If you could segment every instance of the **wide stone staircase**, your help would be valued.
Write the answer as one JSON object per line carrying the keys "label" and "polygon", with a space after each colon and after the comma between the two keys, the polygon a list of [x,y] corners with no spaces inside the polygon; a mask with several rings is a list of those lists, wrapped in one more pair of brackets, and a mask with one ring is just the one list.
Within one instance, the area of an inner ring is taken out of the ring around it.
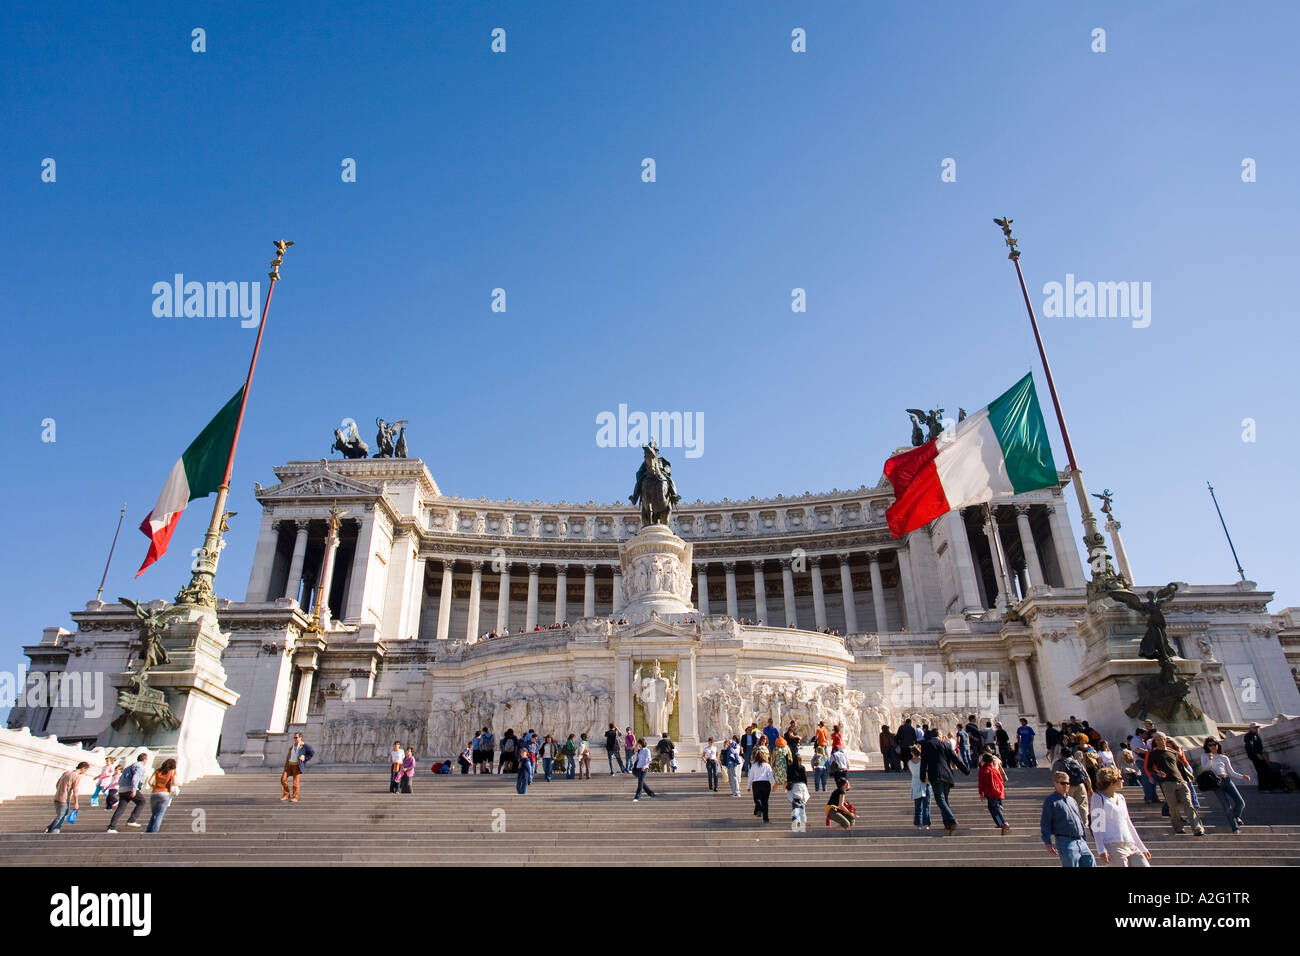
{"label": "wide stone staircase", "polygon": [[[659,798],[633,802],[634,777],[610,775],[594,760],[591,781],[537,779],[524,797],[516,794],[513,776],[433,775],[423,768],[410,795],[389,794],[385,769],[318,768],[303,775],[300,803],[280,802],[279,775],[265,770],[205,778],[188,784],[172,805],[158,835],[123,827],[119,834],[104,833],[109,814],[83,797],[79,821],[50,836],[42,832],[53,813],[49,797],[22,797],[0,805],[0,865],[138,866],[513,865],[748,865],[1059,866],[1044,850],[1037,831],[1041,803],[1050,786],[1046,769],[1010,769],[1005,812],[1013,831],[1005,835],[994,829],[972,778],[961,778],[951,800],[961,825],[956,835],[946,836],[936,809],[930,832],[913,830],[908,778],[876,769],[852,772],[850,800],[858,810],[859,825],[850,833],[824,827],[824,795],[813,794],[806,833],[791,830],[789,804],[783,791],[773,795],[769,825],[753,817],[749,793],[733,799],[726,786],[710,794],[703,773],[651,774]],[[1204,795],[1207,836],[1174,835],[1158,804],[1143,805],[1141,789],[1124,789],[1135,821],[1156,866],[1300,866],[1300,794],[1261,794],[1250,784],[1242,790],[1247,803],[1244,831],[1233,835],[1213,794]]]}

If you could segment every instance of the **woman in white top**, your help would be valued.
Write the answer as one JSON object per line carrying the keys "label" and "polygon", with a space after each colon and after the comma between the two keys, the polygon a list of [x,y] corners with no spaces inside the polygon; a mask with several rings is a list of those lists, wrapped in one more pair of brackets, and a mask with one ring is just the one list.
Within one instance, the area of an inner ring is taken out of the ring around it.
{"label": "woman in white top", "polygon": [[1143,867],[1149,866],[1150,853],[1138,835],[1131,821],[1125,800],[1119,791],[1122,787],[1122,773],[1114,767],[1102,767],[1097,772],[1096,788],[1091,798],[1089,818],[1099,856],[1104,865]]}
{"label": "woman in white top", "polygon": [[1233,768],[1228,757],[1222,753],[1220,742],[1212,736],[1204,741],[1201,763],[1201,773],[1211,772],[1219,780],[1216,792],[1234,833],[1239,832],[1243,822],[1242,817],[1245,807],[1245,802],[1234,782],[1238,779],[1248,783],[1251,778],[1247,775],[1239,773]]}
{"label": "woman in white top", "polygon": [[768,803],[774,779],[774,774],[771,766],[767,763],[764,750],[755,751],[754,762],[750,768],[748,776],[748,785],[753,795],[755,816],[762,816],[764,823],[769,823],[768,808]]}
{"label": "woman in white top", "polygon": [[921,747],[914,744],[910,749],[908,766],[911,776],[911,794],[914,804],[914,825],[916,829],[930,829],[931,822],[930,809],[932,797],[932,791],[929,784],[921,782],[920,777],[921,759]]}
{"label": "woman in white top", "polygon": [[1108,741],[1103,740],[1099,745],[1098,756],[1099,763],[1101,767],[1116,767],[1116,762]]}

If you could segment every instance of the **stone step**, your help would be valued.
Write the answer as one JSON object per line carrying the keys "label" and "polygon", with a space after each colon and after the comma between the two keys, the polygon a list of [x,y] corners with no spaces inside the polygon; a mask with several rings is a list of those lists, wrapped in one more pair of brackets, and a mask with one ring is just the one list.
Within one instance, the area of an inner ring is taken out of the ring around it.
{"label": "stone step", "polygon": [[[859,809],[859,826],[848,833],[823,826],[823,794],[813,793],[807,832],[791,831],[785,793],[773,794],[771,824],[755,821],[749,794],[709,793],[702,774],[654,775],[651,783],[665,795],[633,803],[634,780],[627,776],[534,782],[526,796],[516,794],[512,778],[463,775],[417,777],[414,794],[390,795],[383,772],[322,769],[305,775],[298,805],[279,801],[279,775],[265,770],[200,779],[187,785],[168,813],[162,833],[138,837],[142,830],[103,833],[110,814],[84,805],[79,820],[55,836],[41,833],[51,814],[51,800],[32,796],[0,804],[0,865],[116,865],[128,843],[133,865],[273,866],[512,865],[875,865],[1058,866],[1056,859],[1043,851],[1038,832],[1039,811],[1050,784],[1046,770],[1013,770],[1004,810],[1013,830],[1005,836],[995,830],[971,780],[961,780],[950,801],[962,825],[956,836],[946,836],[935,810],[933,830],[919,833],[910,826],[912,807],[907,777],[870,770],[853,772],[850,799]],[[1159,865],[1300,865],[1300,797],[1259,793],[1246,789],[1248,824],[1239,835],[1228,831],[1216,798],[1205,802],[1206,837],[1175,835],[1156,805],[1143,805],[1140,791],[1128,791],[1133,818]],[[493,810],[505,810],[506,833],[493,832]],[[203,810],[204,833],[191,832],[194,810]]]}

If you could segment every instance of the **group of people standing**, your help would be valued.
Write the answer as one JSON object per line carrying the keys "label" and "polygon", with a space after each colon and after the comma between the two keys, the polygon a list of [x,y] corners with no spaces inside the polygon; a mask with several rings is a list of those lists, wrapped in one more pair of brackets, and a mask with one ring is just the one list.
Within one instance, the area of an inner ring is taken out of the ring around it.
{"label": "group of people standing", "polygon": [[958,724],[954,733],[939,731],[925,723],[915,726],[911,718],[906,718],[896,731],[891,731],[888,725],[882,725],[878,740],[886,772],[906,772],[912,759],[912,748],[925,740],[933,729],[940,740],[946,743],[969,765],[977,764],[985,748],[993,748],[1002,767],[1037,767],[1034,743],[1036,733],[1026,718],[1021,718],[1014,737],[998,722],[986,719],[984,729],[979,728],[975,715],[968,715],[966,724]]}

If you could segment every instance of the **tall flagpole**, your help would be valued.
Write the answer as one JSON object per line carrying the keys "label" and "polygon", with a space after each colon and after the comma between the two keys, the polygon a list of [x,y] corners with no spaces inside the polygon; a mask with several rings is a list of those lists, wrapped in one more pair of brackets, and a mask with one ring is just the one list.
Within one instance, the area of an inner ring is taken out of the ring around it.
{"label": "tall flagpole", "polygon": [[279,270],[287,247],[293,245],[292,241],[278,240],[274,242],[278,255],[271,263],[270,282],[245,383],[222,482],[219,487],[211,518],[202,547],[197,554],[190,583],[177,596],[176,604],[199,604],[215,609],[214,579],[220,551],[224,544],[221,534],[229,528],[225,519],[235,513],[225,511],[233,468],[233,464],[274,288],[280,279]]}
{"label": "tall flagpole", "polygon": [[1207,485],[1227,539],[1236,564],[1236,568],[1243,583],[1246,579],[1245,575],[1228,530],[1220,508],[1217,502],[1217,497],[1214,489],[1211,483],[1207,481]]}
{"label": "tall flagpole", "polygon": [[1116,573],[1105,545],[1105,540],[1090,506],[1081,471],[1078,466],[1049,362],[1019,261],[1020,253],[1017,247],[1018,240],[1011,237],[1011,218],[993,219],[1001,228],[1010,251],[1008,258],[1013,261],[1033,331],[1069,461],[1070,475],[1079,503],[1084,529],[1083,542],[1087,550],[1092,579],[1088,585],[1089,597],[1105,593],[1108,589],[1122,587],[1123,583]]}
{"label": "tall flagpole", "polygon": [[126,503],[124,503],[115,532],[99,587],[97,593],[96,602],[102,604],[102,595],[107,575],[111,562],[126,509]]}

